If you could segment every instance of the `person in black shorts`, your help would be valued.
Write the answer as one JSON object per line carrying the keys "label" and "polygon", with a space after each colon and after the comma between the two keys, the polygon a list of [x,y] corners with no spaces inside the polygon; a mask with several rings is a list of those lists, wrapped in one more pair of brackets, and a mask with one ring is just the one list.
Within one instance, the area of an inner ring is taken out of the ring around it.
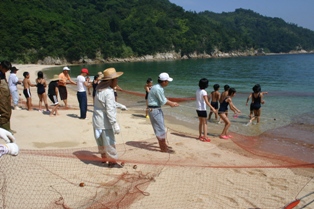
{"label": "person in black shorts", "polygon": [[57,111],[58,111],[59,104],[57,96],[58,96],[58,83],[59,79],[58,75],[54,75],[54,76],[51,80],[51,81],[48,86],[48,96],[50,100],[51,100],[54,105],[50,113],[50,116],[59,115]]}

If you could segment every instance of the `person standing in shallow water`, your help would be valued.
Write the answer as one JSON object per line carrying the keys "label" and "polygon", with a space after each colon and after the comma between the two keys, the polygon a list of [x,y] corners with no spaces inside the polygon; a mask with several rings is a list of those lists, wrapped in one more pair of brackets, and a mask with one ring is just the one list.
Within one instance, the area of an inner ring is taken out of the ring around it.
{"label": "person standing in shallow water", "polygon": [[[250,119],[249,123],[251,123],[256,119],[258,124],[260,122],[261,108],[261,104],[264,104],[263,95],[268,93],[266,92],[261,92],[261,86],[258,84],[257,84],[252,88],[253,92],[251,95],[252,101],[250,107]],[[247,100],[246,105],[247,105],[250,98],[250,95]]]}
{"label": "person standing in shallow water", "polygon": [[168,105],[172,107],[176,107],[180,105],[179,104],[175,102],[173,102],[167,99],[164,94],[164,89],[167,85],[168,87],[169,82],[173,81],[173,78],[169,77],[169,74],[164,72],[159,75],[158,80],[158,84],[154,85],[151,89],[148,95],[148,107],[150,120],[160,147],[162,153],[163,152],[169,152],[168,147],[166,143],[166,131],[164,121],[164,117],[163,112],[161,108],[162,105]]}

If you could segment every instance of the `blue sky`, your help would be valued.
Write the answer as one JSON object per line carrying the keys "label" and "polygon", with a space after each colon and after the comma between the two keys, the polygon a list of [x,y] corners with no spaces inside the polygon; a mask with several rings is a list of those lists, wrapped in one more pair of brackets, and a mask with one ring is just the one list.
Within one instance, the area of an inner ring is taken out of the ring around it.
{"label": "blue sky", "polygon": [[227,12],[232,12],[238,8],[249,9],[260,14],[264,16],[273,17],[278,17],[289,23],[293,23],[299,26],[310,29],[314,31],[314,0],[169,0],[170,2],[182,7],[188,11],[194,11],[198,12],[208,10],[216,13]]}

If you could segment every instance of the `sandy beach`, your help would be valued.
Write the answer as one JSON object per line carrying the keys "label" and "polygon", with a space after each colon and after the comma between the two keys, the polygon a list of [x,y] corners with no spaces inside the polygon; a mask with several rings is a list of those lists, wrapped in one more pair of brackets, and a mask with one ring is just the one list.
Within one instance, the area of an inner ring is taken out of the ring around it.
{"label": "sandy beach", "polygon": [[[35,87],[31,88],[34,111],[26,111],[25,106],[25,98],[21,91],[23,87],[19,86],[21,110],[12,110],[11,128],[16,131],[14,135],[20,148],[20,153],[17,157],[5,156],[1,158],[1,169],[2,177],[0,183],[2,193],[0,208],[183,208],[282,208],[294,200],[314,191],[313,166],[305,166],[282,163],[247,151],[238,146],[231,140],[223,140],[213,136],[210,143],[202,142],[195,139],[198,135],[197,123],[191,127],[168,116],[165,124],[168,128],[167,139],[168,143],[176,153],[171,154],[159,152],[158,144],[149,120],[144,117],[145,102],[135,107],[129,107],[126,111],[118,110],[118,119],[121,129],[121,134],[117,135],[117,148],[120,160],[125,163],[124,167],[110,169],[101,163],[93,133],[92,118],[93,107],[92,102],[92,97],[88,95],[88,111],[86,120],[78,120],[79,109],[74,86],[68,89],[69,93],[68,102],[69,108],[60,107],[58,116],[50,117],[48,113],[38,112],[38,98]],[[30,79],[34,84],[38,71],[55,66],[37,65],[15,65],[19,70],[17,76],[22,80],[24,71],[29,71]],[[302,199],[297,209],[314,199],[314,194]],[[119,102],[124,103],[125,93],[119,92]],[[313,202],[306,208],[314,208]],[[51,108],[51,102],[48,98],[48,103]]]}

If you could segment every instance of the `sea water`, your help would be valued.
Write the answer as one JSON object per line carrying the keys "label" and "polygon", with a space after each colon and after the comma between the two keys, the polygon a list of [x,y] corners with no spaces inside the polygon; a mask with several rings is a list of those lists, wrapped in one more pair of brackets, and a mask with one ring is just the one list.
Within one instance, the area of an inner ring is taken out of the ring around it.
{"label": "sea water", "polygon": [[[119,79],[119,86],[126,90],[137,92],[145,93],[144,87],[146,80],[150,77],[156,85],[158,76],[162,72],[167,72],[174,79],[165,89],[165,93],[167,97],[185,98],[195,97],[195,93],[198,87],[198,83],[201,78],[207,78],[210,86],[206,89],[209,94],[213,89],[214,84],[220,84],[220,92],[223,92],[223,86],[227,84],[231,87],[235,88],[237,92],[233,100],[234,105],[243,112],[237,117],[232,117],[232,111],[229,117],[232,123],[230,131],[247,136],[255,136],[263,138],[268,148],[272,144],[280,141],[280,146],[284,145],[282,140],[277,139],[284,134],[290,145],[286,149],[291,149],[295,152],[295,144],[298,148],[305,147],[306,149],[299,150],[296,152],[306,152],[306,156],[301,157],[313,163],[314,159],[314,98],[314,54],[299,54],[295,55],[281,55],[226,58],[199,59],[168,61],[135,62],[127,63],[110,63],[95,65],[91,65],[71,66],[71,76],[75,79],[80,72],[81,68],[85,67],[89,69],[91,78],[99,72],[109,67],[114,67],[118,71],[125,72]],[[268,92],[264,97],[265,102],[262,106],[261,122],[258,124],[248,124],[249,106],[246,106],[246,100],[252,91],[252,87],[256,84],[260,84],[263,92]],[[180,107],[174,108],[164,108],[165,114],[172,116],[179,120],[193,124],[198,123],[195,107],[195,101],[180,102]],[[132,96],[128,100],[127,106],[136,107],[145,105],[144,97]],[[62,67],[57,67],[45,72],[48,78],[62,71]],[[208,124],[210,133],[210,128],[222,129],[223,125],[218,124],[213,120]],[[264,137],[271,132],[271,137]]]}

